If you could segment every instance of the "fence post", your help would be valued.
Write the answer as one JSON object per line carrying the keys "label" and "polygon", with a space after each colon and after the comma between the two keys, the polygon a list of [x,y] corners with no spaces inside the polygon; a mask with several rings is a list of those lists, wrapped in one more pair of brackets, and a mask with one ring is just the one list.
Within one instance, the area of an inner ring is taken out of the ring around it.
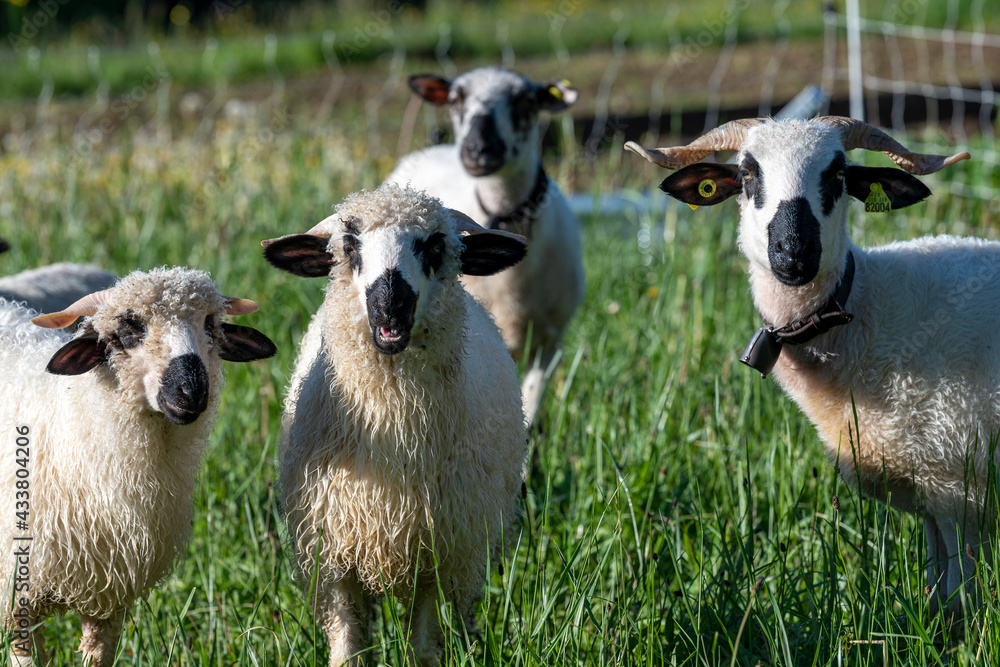
{"label": "fence post", "polygon": [[859,0],[846,0],[846,22],[848,57],[848,65],[850,112],[851,117],[860,120],[865,120],[864,111],[861,50]]}

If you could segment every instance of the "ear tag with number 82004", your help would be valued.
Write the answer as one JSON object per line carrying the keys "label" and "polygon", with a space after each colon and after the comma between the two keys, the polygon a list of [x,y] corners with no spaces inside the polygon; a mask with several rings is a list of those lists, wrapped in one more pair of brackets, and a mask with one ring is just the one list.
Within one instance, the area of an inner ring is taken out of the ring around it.
{"label": "ear tag with number 82004", "polygon": [[870,184],[870,193],[864,202],[866,212],[882,212],[884,213],[891,212],[891,202],[889,198],[885,193],[881,183],[876,182]]}
{"label": "ear tag with number 82004", "polygon": [[779,358],[782,347],[781,341],[771,328],[759,328],[747,345],[740,357],[740,362],[760,372],[762,378],[766,378],[773,368]]}

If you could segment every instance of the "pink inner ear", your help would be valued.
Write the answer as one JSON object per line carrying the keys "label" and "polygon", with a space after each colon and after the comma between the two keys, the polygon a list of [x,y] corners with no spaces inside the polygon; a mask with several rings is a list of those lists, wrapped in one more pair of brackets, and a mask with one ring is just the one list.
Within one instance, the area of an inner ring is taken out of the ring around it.
{"label": "pink inner ear", "polygon": [[247,299],[226,297],[226,313],[232,315],[240,315],[252,313],[257,311],[259,307],[254,301]]}
{"label": "pink inner ear", "polygon": [[418,78],[413,80],[411,84],[416,92],[423,98],[436,105],[443,105],[447,103],[449,92],[449,87],[443,81],[433,78]]}

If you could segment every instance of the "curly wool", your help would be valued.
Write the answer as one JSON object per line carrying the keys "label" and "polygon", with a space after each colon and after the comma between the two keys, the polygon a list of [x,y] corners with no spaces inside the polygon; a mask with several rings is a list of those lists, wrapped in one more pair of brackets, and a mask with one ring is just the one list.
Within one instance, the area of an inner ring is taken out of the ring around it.
{"label": "curly wool", "polygon": [[[194,482],[218,404],[223,374],[218,357],[204,359],[211,386],[209,407],[195,423],[185,426],[172,425],[146,404],[139,374],[127,364],[110,363],[78,376],[58,376],[44,372],[50,356],[71,338],[63,331],[43,330],[28,323],[29,310],[0,302],[0,421],[10,433],[18,425],[29,426],[30,517],[27,531],[16,531],[12,521],[0,524],[0,541],[6,554],[0,560],[0,577],[11,582],[13,537],[31,534],[29,608],[35,618],[67,609],[104,619],[143,596],[167,574],[190,536]],[[144,351],[156,362],[158,326],[179,313],[202,310],[222,315],[224,299],[204,272],[174,268],[132,273],[120,281],[113,297],[89,321],[102,336],[114,328],[116,314],[128,310],[146,319],[148,330]],[[0,461],[2,495],[13,508],[17,465],[12,454]],[[3,622],[10,623],[9,606]]]}
{"label": "curly wool", "polygon": [[319,569],[319,599],[324,595],[324,582],[352,576],[371,592],[388,591],[407,599],[415,572],[432,572],[436,558],[440,575],[452,583],[461,603],[479,597],[485,579],[487,557],[495,561],[503,553],[503,533],[515,521],[525,444],[515,367],[489,314],[460,287],[457,278],[461,241],[437,200],[392,185],[351,196],[338,211],[338,217],[357,216],[360,229],[391,224],[447,232],[447,256],[431,294],[423,296],[409,347],[399,355],[382,355],[371,344],[371,332],[346,260],[335,263],[324,301],[305,334],[287,398],[280,470],[283,502],[303,577]]}

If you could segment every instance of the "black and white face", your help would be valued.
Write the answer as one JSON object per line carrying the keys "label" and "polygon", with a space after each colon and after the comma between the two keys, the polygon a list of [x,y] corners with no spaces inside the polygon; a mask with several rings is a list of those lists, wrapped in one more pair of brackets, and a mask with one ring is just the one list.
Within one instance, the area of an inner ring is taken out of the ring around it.
{"label": "black and white face", "polygon": [[805,123],[798,126],[787,124],[767,124],[751,129],[738,158],[737,181],[743,186],[739,199],[741,221],[739,238],[742,249],[750,261],[767,268],[778,281],[789,286],[800,286],[812,282],[818,275],[839,265],[849,243],[846,212],[847,200],[845,182],[847,165],[846,156],[836,132],[821,126]]}
{"label": "black and white face", "polygon": [[488,67],[471,71],[451,81],[432,75],[410,76],[409,85],[418,95],[435,104],[448,106],[462,163],[468,173],[477,177],[490,175],[507,166],[519,166],[536,159],[539,139],[538,115],[542,111],[560,111],[575,102],[578,92],[563,82],[534,83],[519,74],[500,68]]}
{"label": "black and white face", "polygon": [[275,267],[303,277],[339,276],[348,277],[353,288],[357,312],[364,313],[371,331],[371,343],[379,353],[395,356],[408,348],[414,331],[423,329],[425,321],[432,317],[437,293],[444,289],[459,289],[456,278],[461,273],[472,275],[490,275],[516,264],[525,254],[525,243],[498,233],[488,233],[460,237],[448,218],[442,226],[419,220],[397,224],[385,224],[348,214],[329,222],[330,237],[304,234],[290,236],[265,243],[265,258]]}
{"label": "black and white face", "polygon": [[416,227],[402,228],[381,226],[361,233],[360,220],[349,218],[343,222],[343,233],[339,247],[332,248],[339,260],[347,263],[354,276],[359,302],[364,304],[375,348],[381,353],[391,355],[401,352],[409,346],[412,330],[428,309],[419,307],[434,299],[436,291],[442,287],[444,277],[458,275],[458,239],[441,231],[428,232]]}
{"label": "black and white face", "polygon": [[[129,298],[121,293],[131,285],[125,278],[126,288],[115,288],[115,294],[84,323],[77,336],[58,350],[49,361],[47,371],[54,374],[78,375],[102,366],[108,370],[123,396],[142,402],[174,424],[185,425],[195,422],[211,403],[221,378],[221,360],[248,361],[272,356],[277,350],[268,338],[254,329],[222,322],[225,302],[210,283],[187,285],[193,292],[188,300],[175,294],[165,296],[170,306],[162,307],[164,302]],[[155,293],[157,289],[141,290],[142,285],[136,292]]]}
{"label": "black and white face", "polygon": [[792,287],[806,285],[840,266],[850,244],[847,216],[849,196],[864,200],[877,186],[891,202],[891,208],[903,208],[929,196],[929,190],[914,177],[899,169],[859,167],[848,163],[839,132],[828,125],[803,121],[766,122],[748,130],[735,164],[698,163],[684,167],[662,181],[660,188],[675,198],[693,205],[715,205],[737,194],[740,208],[739,244],[751,263],[768,271],[780,283]]}

